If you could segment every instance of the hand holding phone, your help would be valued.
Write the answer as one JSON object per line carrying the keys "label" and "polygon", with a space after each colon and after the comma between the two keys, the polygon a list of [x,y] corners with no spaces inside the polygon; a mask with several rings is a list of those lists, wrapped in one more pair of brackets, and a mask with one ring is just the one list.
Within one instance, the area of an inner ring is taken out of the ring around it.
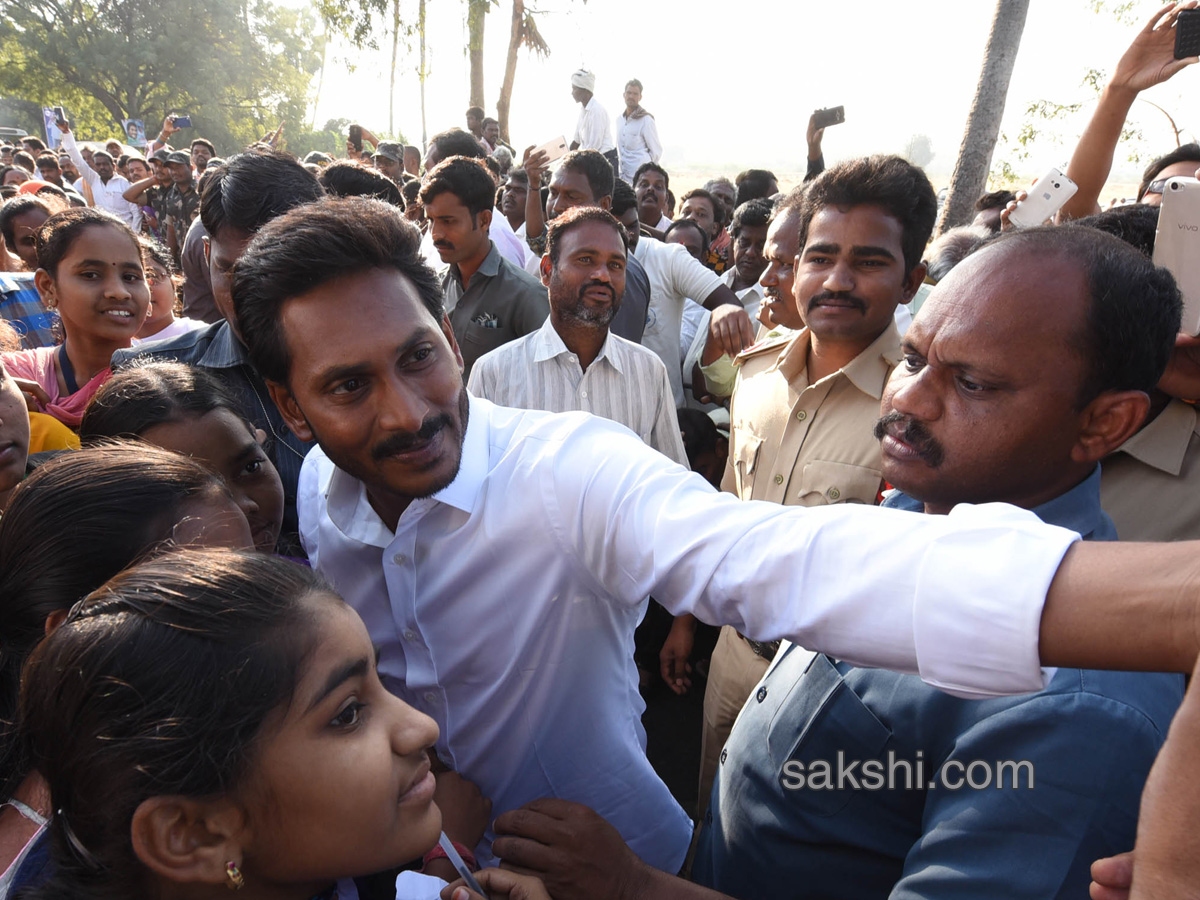
{"label": "hand holding phone", "polygon": [[540,153],[544,155],[543,166],[558,159],[565,155],[569,149],[565,137],[561,135],[553,139],[534,149],[531,155]]}
{"label": "hand holding phone", "polygon": [[361,125],[353,124],[349,128],[349,143],[357,153],[361,153],[363,148],[363,129]]}
{"label": "hand holding phone", "polygon": [[69,123],[65,115],[65,112],[62,106],[53,107],[55,118],[55,125],[64,133],[69,132]]}
{"label": "hand holding phone", "polygon": [[1016,207],[1007,218],[1017,228],[1037,227],[1053,217],[1078,190],[1078,186],[1056,168],[1051,168],[1048,173],[1041,178],[1028,190],[1026,198],[1019,201]]}
{"label": "hand holding phone", "polygon": [[193,126],[189,115],[185,115],[183,116],[176,116],[172,117],[172,122],[176,129],[189,128]]}
{"label": "hand holding phone", "polygon": [[844,123],[845,119],[844,106],[838,106],[836,107],[816,110],[811,119],[811,126],[814,131],[819,130],[834,125]]}

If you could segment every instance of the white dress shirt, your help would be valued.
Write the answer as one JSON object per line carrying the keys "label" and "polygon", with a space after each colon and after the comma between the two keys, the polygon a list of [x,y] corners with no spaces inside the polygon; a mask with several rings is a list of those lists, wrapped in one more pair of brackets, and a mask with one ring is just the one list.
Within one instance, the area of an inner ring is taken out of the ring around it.
{"label": "white dress shirt", "polygon": [[619,157],[619,177],[631,185],[638,167],[647,162],[658,162],[661,158],[663,150],[658,134],[654,117],[648,114],[636,119],[627,118],[627,113],[623,112],[616,118],[617,146]]}
{"label": "white dress shirt", "polygon": [[80,172],[79,184],[85,182],[90,186],[96,207],[112,213],[123,220],[137,233],[141,228],[142,218],[140,207],[124,199],[122,195],[132,186],[127,179],[115,172],[106,185],[97,172],[89,166],[78,149],[73,132],[63,133],[62,145]]}
{"label": "white dress shirt", "polygon": [[467,387],[474,394],[502,406],[558,412],[583,411],[620,423],[638,435],[644,442],[686,468],[688,464],[666,368],[653,352],[609,332],[596,359],[584,371],[555,328],[551,316],[537,331],[495,349],[475,362]]}
{"label": "white dress shirt", "polygon": [[647,762],[632,636],[650,594],[675,615],[689,611],[708,623],[728,623],[755,640],[786,638],[851,663],[917,673],[934,686],[977,697],[1041,690],[1046,682],[1037,657],[1041,606],[1064,552],[1078,536],[1007,505],[959,506],[947,517],[847,505],[814,509],[741,501],[653,451],[622,426],[588,414],[512,410],[472,397],[459,472],[447,489],[409,504],[392,533],[372,509],[363,484],[332,464],[318,446],[303,462],[298,499],[301,535],[312,564],[360,614],[380,652],[379,671],[389,690],[439,722],[438,756],[492,798],[494,816],[540,797],[562,797],[589,805],[613,824],[641,859],[670,873],[680,870],[693,825]]}
{"label": "white dress shirt", "polygon": [[593,96],[586,105],[581,107],[572,142],[580,144],[578,149],[588,149],[606,153],[616,148],[612,139],[610,126],[606,111]]}
{"label": "white dress shirt", "polygon": [[697,261],[682,245],[663,242],[644,237],[638,241],[634,253],[647,272],[651,287],[651,295],[642,345],[654,351],[667,368],[676,407],[684,405],[680,344],[684,303],[689,297],[701,304],[721,283],[720,277]]}

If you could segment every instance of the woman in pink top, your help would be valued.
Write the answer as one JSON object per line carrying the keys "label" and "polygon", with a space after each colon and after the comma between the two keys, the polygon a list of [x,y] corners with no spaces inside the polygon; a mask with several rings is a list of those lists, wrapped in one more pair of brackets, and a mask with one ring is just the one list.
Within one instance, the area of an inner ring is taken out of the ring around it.
{"label": "woman in pink top", "polygon": [[41,411],[76,429],[88,401],[110,375],[109,362],[114,351],[128,347],[146,318],[149,296],[140,247],[134,234],[121,220],[94,208],[74,208],[52,215],[37,231],[38,269],[34,280],[44,304],[59,311],[65,341],[58,346],[4,353],[3,364],[12,376],[37,383],[41,390],[34,393]]}

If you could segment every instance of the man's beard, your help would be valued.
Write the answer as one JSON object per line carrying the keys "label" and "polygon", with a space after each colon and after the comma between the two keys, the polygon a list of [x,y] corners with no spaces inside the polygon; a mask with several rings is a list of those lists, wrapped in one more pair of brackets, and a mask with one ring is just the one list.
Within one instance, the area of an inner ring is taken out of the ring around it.
{"label": "man's beard", "polygon": [[[447,414],[439,414],[426,419],[416,432],[393,434],[369,449],[371,460],[377,464],[385,461],[388,457],[420,446],[447,428],[453,428],[455,424],[452,417]],[[410,495],[412,499],[421,499],[434,495],[449,486],[456,478],[461,467],[463,446],[469,418],[469,395],[464,385],[458,396],[459,432],[454,439],[458,442],[457,455],[452,471],[445,476],[430,483],[418,493]],[[340,455],[335,456],[329,453],[329,448],[322,440],[319,433],[308,423],[315,442],[320,445],[335,465],[366,485],[370,494],[374,480],[362,467]],[[383,484],[384,489],[392,493],[392,487]]]}
{"label": "man's beard", "polygon": [[[594,281],[581,286],[573,304],[568,305],[560,303],[553,304],[558,310],[560,317],[587,327],[598,328],[606,328],[614,318],[619,308],[615,292],[610,285]],[[585,295],[587,291],[598,287],[603,288],[610,293],[610,303],[602,308],[594,308],[587,305]]]}

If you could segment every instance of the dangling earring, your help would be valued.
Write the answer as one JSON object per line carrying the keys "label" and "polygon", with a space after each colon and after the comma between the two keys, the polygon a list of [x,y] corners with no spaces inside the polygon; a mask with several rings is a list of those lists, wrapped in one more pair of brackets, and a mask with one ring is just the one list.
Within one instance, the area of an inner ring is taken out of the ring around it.
{"label": "dangling earring", "polygon": [[230,890],[235,891],[240,890],[244,885],[244,877],[239,868],[233,861],[229,861],[226,865],[227,886]]}

